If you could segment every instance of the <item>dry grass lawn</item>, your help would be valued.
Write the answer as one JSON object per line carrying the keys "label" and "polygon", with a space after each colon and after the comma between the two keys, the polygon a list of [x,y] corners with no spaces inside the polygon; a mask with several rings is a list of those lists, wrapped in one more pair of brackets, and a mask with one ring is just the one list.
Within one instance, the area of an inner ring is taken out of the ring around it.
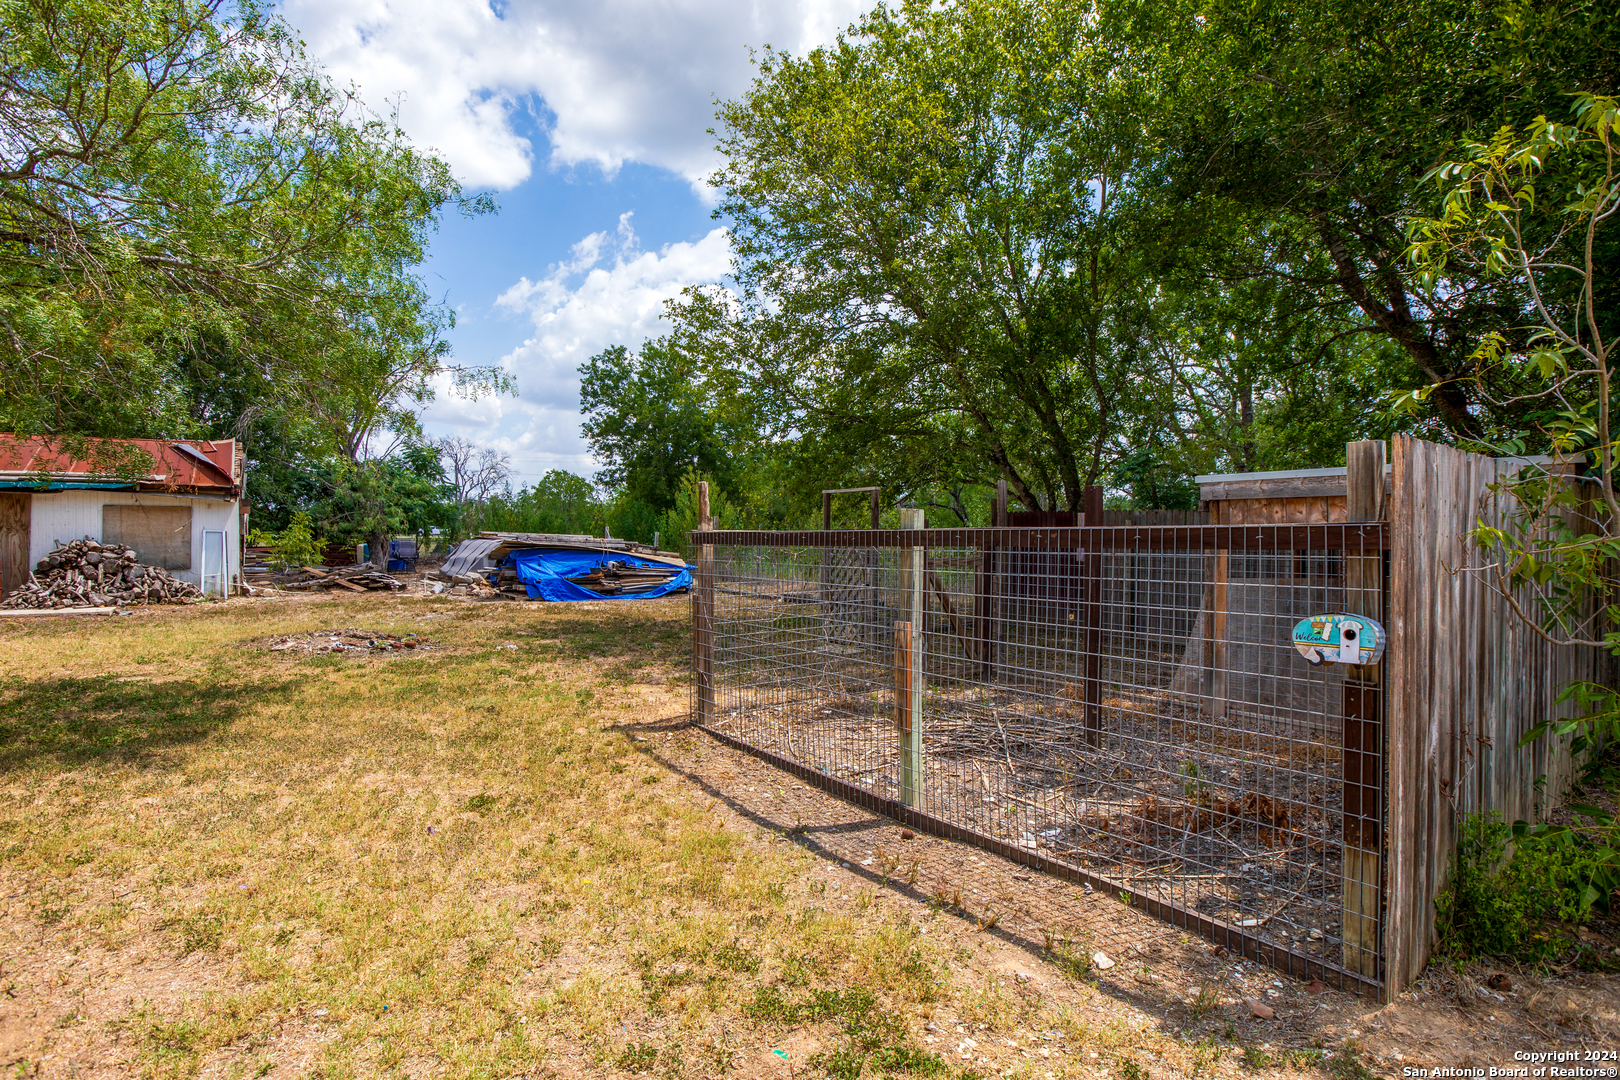
{"label": "dry grass lawn", "polygon": [[[1083,947],[1052,937],[1046,957],[969,910],[960,880],[953,899],[892,853],[881,877],[736,803],[698,772],[732,753],[678,726],[686,711],[687,614],[683,601],[521,606],[430,597],[250,599],[122,617],[0,621],[0,1069],[21,1076],[291,1076],[508,1077],[685,1076],[1188,1077],[1243,1073],[1365,1075],[1352,1053],[1290,1048],[1232,1017],[1229,988],[1203,976],[1205,993],[1154,1011],[1151,974],[1142,997],[1099,986]],[[273,636],[344,627],[418,636],[419,650],[315,655],[266,647]],[[770,800],[775,781],[750,774],[749,789]]]}

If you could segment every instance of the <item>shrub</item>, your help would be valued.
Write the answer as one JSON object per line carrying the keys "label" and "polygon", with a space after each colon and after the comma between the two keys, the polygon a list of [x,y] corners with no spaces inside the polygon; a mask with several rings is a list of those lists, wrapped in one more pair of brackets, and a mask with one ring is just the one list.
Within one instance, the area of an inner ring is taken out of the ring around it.
{"label": "shrub", "polygon": [[[1565,928],[1586,921],[1591,909],[1585,898],[1597,852],[1567,832],[1565,842],[1551,842],[1514,829],[1493,815],[1468,815],[1462,826],[1450,883],[1436,902],[1441,952],[1456,958],[1509,957],[1534,963],[1548,961],[1571,944]],[[1507,846],[1517,832],[1516,843],[1510,857]]]}
{"label": "shrub", "polygon": [[281,569],[316,564],[321,561],[321,547],[314,538],[310,516],[302,511],[294,513],[288,526],[271,540],[271,563],[274,568]]}

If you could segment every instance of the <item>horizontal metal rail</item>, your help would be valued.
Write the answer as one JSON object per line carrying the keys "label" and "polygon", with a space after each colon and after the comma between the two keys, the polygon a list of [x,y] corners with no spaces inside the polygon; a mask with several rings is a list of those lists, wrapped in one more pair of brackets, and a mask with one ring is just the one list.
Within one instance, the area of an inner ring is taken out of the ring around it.
{"label": "horizontal metal rail", "polygon": [[691,535],[692,544],[725,547],[820,548],[986,548],[997,550],[1209,552],[1338,551],[1388,551],[1389,531],[1385,523],[1282,525],[1146,526],[933,529],[911,530],[889,529],[774,531],[730,530],[695,531]]}

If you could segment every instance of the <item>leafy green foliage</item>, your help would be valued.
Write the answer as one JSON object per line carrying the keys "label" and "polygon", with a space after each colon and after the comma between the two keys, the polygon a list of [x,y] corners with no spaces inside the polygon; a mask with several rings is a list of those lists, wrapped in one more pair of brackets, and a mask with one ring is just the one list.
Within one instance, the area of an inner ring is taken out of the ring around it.
{"label": "leafy green foliage", "polygon": [[410,442],[391,456],[354,463],[341,460],[324,465],[318,477],[323,492],[310,510],[328,541],[345,544],[369,543],[374,563],[386,559],[390,539],[396,535],[421,535],[435,529],[447,531],[456,521],[455,491],[446,481],[436,448],[430,444]]}
{"label": "leafy green foliage", "polygon": [[288,526],[271,539],[271,565],[277,569],[319,564],[322,560],[321,554],[323,546],[314,536],[310,516],[301,510],[293,514]]}
{"label": "leafy green foliage", "polygon": [[[746,437],[727,441],[731,461],[707,469],[758,525],[813,517],[818,489],[874,484],[964,524],[983,524],[987,493],[1002,479],[1024,509],[1078,509],[1086,486],[1111,481],[1131,506],[1186,506],[1194,472],[1337,465],[1345,443],[1414,424],[1379,410],[1384,391],[1423,379],[1408,353],[1373,332],[1335,289],[1335,266],[1308,214],[1226,189],[1228,175],[1190,191],[1212,155],[1186,140],[1229,119],[1204,115],[1253,92],[1222,37],[1200,34],[1191,5],[1076,4],[1052,0],[971,0],[944,6],[915,2],[874,10],[836,44],[799,59],[767,51],[749,93],[721,107],[723,166],[713,178],[733,227],[735,292],[693,289],[675,309],[674,345],[698,367],[711,412]],[[660,454],[676,440],[652,438],[649,423],[619,425]],[[656,471],[666,492],[678,473],[669,463]]]}
{"label": "leafy green foliage", "polygon": [[1127,454],[1115,464],[1112,481],[1128,493],[1128,509],[1196,509],[1199,499],[1199,489],[1186,474],[1177,472],[1157,447],[1145,447]]}
{"label": "leafy green foliage", "polygon": [[[1565,115],[1574,92],[1611,92],[1620,80],[1609,15],[1589,0],[1525,0],[1480,4],[1459,0],[1329,3],[1293,0],[1187,0],[1106,0],[1100,7],[1099,34],[1116,60],[1110,74],[1159,100],[1143,117],[1162,149],[1153,164],[1166,193],[1182,202],[1188,230],[1235,213],[1249,215],[1259,227],[1224,252],[1209,249],[1209,270],[1227,282],[1271,281],[1303,293],[1346,320],[1345,332],[1377,335],[1403,353],[1412,366],[1395,386],[1431,386],[1414,416],[1431,434],[1483,438],[1514,430],[1531,405],[1514,399],[1527,385],[1520,371],[1499,367],[1477,381],[1473,353],[1484,334],[1529,323],[1532,304],[1522,283],[1457,260],[1431,281],[1404,260],[1409,222],[1429,216],[1432,203],[1418,179],[1462,142],[1543,115]],[[1570,253],[1575,245],[1558,242],[1549,252]]]}
{"label": "leafy green foliage", "polygon": [[[1478,957],[1510,957],[1532,962],[1547,962],[1571,944],[1564,928],[1587,920],[1591,909],[1590,879],[1600,853],[1574,833],[1535,833],[1521,825],[1509,826],[1492,816],[1470,815],[1462,823],[1455,865],[1446,890],[1436,902],[1442,952],[1463,959]],[[1506,848],[1514,841],[1511,858]]]}
{"label": "leafy green foliage", "polygon": [[604,464],[597,478],[656,513],[673,507],[684,476],[694,468],[731,488],[735,470],[732,448],[747,437],[724,414],[716,391],[693,356],[668,338],[647,343],[638,354],[618,345],[592,357],[580,368],[583,431],[595,456]]}
{"label": "leafy green foliage", "polygon": [[525,486],[515,493],[509,491],[492,497],[483,512],[483,523],[488,530],[499,531],[596,535],[607,525],[604,506],[596,488],[587,480],[561,470],[550,470],[533,486]]}
{"label": "leafy green foliage", "polygon": [[1089,61],[1082,11],[1064,5],[984,2],[938,8],[917,2],[873,12],[846,40],[800,60],[767,53],[754,86],[742,100],[722,106],[722,210],[734,220],[735,275],[745,295],[739,310],[696,299],[685,308],[683,327],[709,342],[712,356],[735,356],[782,434],[792,432],[807,470],[910,492],[928,484],[1007,478],[1015,499],[1030,508],[1078,508],[1086,484],[1100,476],[1102,452],[1142,351],[1144,261],[1129,208],[1117,194],[1135,162],[1136,142]]}
{"label": "leafy green foliage", "polygon": [[366,114],[308,63],[290,29],[251,0],[228,9],[202,0],[23,1],[0,8],[0,110],[8,134],[9,164],[0,180],[0,428],[31,433],[186,435],[214,426],[193,407],[216,376],[248,393],[254,404],[278,400],[333,404],[348,417],[394,415],[399,395],[418,395],[448,367],[440,333],[446,315],[434,311],[412,269],[442,208],[456,202],[472,212],[489,208],[486,200],[464,201],[447,165],[412,149],[397,125]]}

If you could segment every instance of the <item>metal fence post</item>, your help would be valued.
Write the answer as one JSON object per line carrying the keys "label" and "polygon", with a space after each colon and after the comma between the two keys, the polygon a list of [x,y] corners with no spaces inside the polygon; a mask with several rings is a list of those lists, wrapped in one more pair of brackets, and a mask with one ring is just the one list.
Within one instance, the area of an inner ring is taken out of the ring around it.
{"label": "metal fence post", "polygon": [[[1381,908],[1383,753],[1380,674],[1378,665],[1358,665],[1345,668],[1342,758],[1343,782],[1343,966],[1351,972],[1376,979],[1380,961],[1379,916]],[[1378,521],[1384,517],[1384,442],[1374,440],[1347,445],[1347,522]],[[1344,551],[1344,610],[1383,622],[1384,557],[1382,551]]]}
{"label": "metal fence post", "polygon": [[[920,545],[901,549],[903,605],[906,618],[895,625],[896,706],[901,752],[901,802],[908,807],[918,807],[923,783],[922,720],[927,614],[924,588],[926,548]],[[916,509],[901,509],[901,529],[920,530],[924,528],[924,511]]]}

